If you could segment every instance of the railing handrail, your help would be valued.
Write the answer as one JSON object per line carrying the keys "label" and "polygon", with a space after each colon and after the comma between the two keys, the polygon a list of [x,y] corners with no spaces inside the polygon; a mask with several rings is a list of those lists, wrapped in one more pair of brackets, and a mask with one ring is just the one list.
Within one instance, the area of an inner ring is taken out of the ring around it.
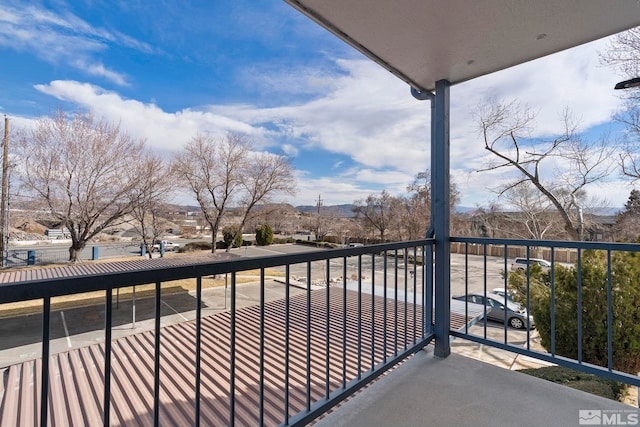
{"label": "railing handrail", "polygon": [[76,275],[65,277],[51,277],[0,284],[0,304],[49,297],[54,297],[78,293],[114,289],[122,287],[192,278],[198,276],[214,275],[281,266],[287,264],[294,264],[324,260],[328,258],[337,258],[361,255],[432,244],[434,239],[420,239],[410,241],[376,244],[359,247],[328,249],[295,254],[272,255],[259,257],[203,261],[176,265],[161,265],[114,271],[104,271],[83,275]]}
{"label": "railing handrail", "polygon": [[[617,370],[612,367],[612,319],[611,294],[612,287],[611,262],[611,252],[640,252],[640,244],[635,243],[533,240],[501,238],[467,237],[451,237],[450,242],[465,244],[462,250],[468,254],[468,248],[471,244],[506,248],[500,255],[489,255],[486,250],[480,255],[484,256],[485,270],[488,256],[503,260],[503,272],[502,287],[507,291],[508,283],[508,276],[504,273],[508,272],[507,259],[509,258],[507,248],[519,247],[525,247],[529,257],[531,247],[551,249],[550,285],[551,293],[551,337],[555,339],[555,315],[553,295],[556,288],[554,282],[555,278],[554,253],[561,249],[571,249],[576,251],[578,255],[577,261],[569,263],[577,265],[576,290],[577,295],[576,312],[578,328],[577,333],[577,342],[582,343],[582,287],[581,266],[583,262],[580,256],[581,251],[590,250],[609,252],[607,263],[608,275],[606,279],[608,290],[607,312],[608,330],[607,346],[609,366],[599,366],[582,360],[582,350],[578,347],[578,359],[558,355],[552,342],[550,350],[546,353],[526,347],[508,343],[506,337],[502,342],[487,337],[485,325],[484,335],[473,334],[468,331],[450,331],[451,336],[464,339],[484,345],[531,357],[543,361],[556,364],[635,386],[640,386],[640,376]],[[526,277],[526,302],[525,307],[530,315],[530,287],[533,279]],[[491,292],[488,288],[485,275],[484,295]],[[467,293],[468,282],[465,282],[465,293]],[[529,331],[527,333],[527,344],[530,339]],[[505,314],[505,332],[507,327]]]}
{"label": "railing handrail", "polygon": [[608,242],[576,241],[544,240],[530,240],[522,239],[500,238],[472,237],[464,237],[452,236],[450,241],[456,243],[479,243],[493,245],[524,246],[536,247],[559,248],[605,250],[640,251],[640,244],[634,243]]}
{"label": "railing handrail", "polygon": [[[255,419],[257,424],[263,424],[265,418],[288,425],[305,425],[404,359],[433,341],[432,238],[348,248],[311,250],[303,253],[246,258],[169,258],[88,268],[68,267],[67,271],[42,271],[36,276],[11,277],[18,281],[0,285],[0,303],[42,298],[41,352],[32,360],[19,362],[7,368],[5,378],[14,399],[0,417],[6,421],[24,408],[44,427],[53,419],[64,420],[69,414],[61,409],[60,397],[68,397],[56,369],[87,382],[90,375],[98,393],[88,393],[87,400],[74,399],[90,409],[78,416],[87,422],[98,414],[104,425],[111,424],[111,417],[123,417],[114,407],[133,404],[120,391],[137,387],[144,391],[134,404],[136,413],[146,415],[158,426],[166,404],[161,397],[172,385],[163,385],[163,364],[184,366],[174,393],[176,402],[191,399],[190,387],[194,387],[195,401],[192,410],[180,411],[181,424],[192,424],[189,420],[216,419],[215,424],[233,424],[236,419]],[[95,330],[99,341],[104,331],[104,343],[91,343],[95,352],[78,347],[68,353],[52,347],[52,296],[104,290],[104,325],[99,317],[86,326]],[[147,301],[147,329],[116,342],[113,337],[113,289],[156,282],[154,296]],[[190,314],[164,324],[162,284],[178,279],[196,279],[196,290],[186,307]],[[202,284],[204,276],[230,273],[230,293],[207,292],[209,298],[205,303]],[[265,268],[285,267],[282,285],[274,282],[268,298]],[[237,287],[237,274],[247,270],[259,270],[259,277],[240,292]],[[292,297],[291,266],[306,271],[306,286],[300,286]],[[223,297],[225,302],[224,311],[204,316],[200,308]],[[143,353],[145,362],[135,367],[136,374],[130,376],[129,361]],[[33,382],[16,384],[16,378],[28,371],[39,377]],[[322,278],[323,286],[312,288],[314,273]],[[69,393],[76,393],[84,387],[69,383]],[[336,281],[331,280],[331,270],[342,276]],[[275,372],[281,365],[285,371],[284,378]],[[212,390],[222,393],[219,399],[208,394]],[[208,389],[206,396],[200,392],[200,382]],[[136,385],[123,383],[116,378],[126,378]],[[357,277],[346,278],[355,267]],[[92,358],[86,366],[84,356]]]}

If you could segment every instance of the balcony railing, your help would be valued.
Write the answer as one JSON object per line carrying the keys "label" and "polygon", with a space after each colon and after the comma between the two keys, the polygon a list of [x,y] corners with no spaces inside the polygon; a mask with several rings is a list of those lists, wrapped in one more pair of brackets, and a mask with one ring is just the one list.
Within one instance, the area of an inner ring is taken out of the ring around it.
{"label": "balcony railing", "polygon": [[[97,265],[98,272],[88,273],[77,266],[34,271],[26,282],[18,276],[0,286],[0,308],[16,303],[36,307],[41,317],[40,351],[28,360],[16,360],[0,370],[0,424],[20,425],[137,425],[141,424],[206,425],[300,425],[312,420],[433,340],[432,313],[432,262],[432,240],[417,241],[254,258],[245,258],[171,265],[169,259],[144,261],[146,268],[130,266],[119,271],[111,265]],[[100,343],[64,349],[65,339],[71,344],[69,309],[58,309],[59,300],[97,291],[103,293],[103,304],[84,309],[80,336],[90,335],[86,340]],[[139,287],[137,320],[126,323],[114,301],[115,292],[131,285]],[[195,288],[181,305],[168,300],[174,282],[187,279],[195,281]],[[213,276],[228,278],[222,302],[205,296],[220,289],[203,284]],[[7,348],[12,341],[24,344],[22,326],[2,338]],[[152,283],[152,294],[147,300],[141,299],[139,286]],[[168,306],[183,321],[173,325],[164,311]],[[205,312],[218,304],[227,308],[211,316]],[[249,270],[254,277],[252,284],[239,283]],[[142,307],[146,300],[151,314],[146,321]],[[91,322],[102,326],[99,332],[91,331]],[[255,294],[254,303],[246,301],[248,294]],[[129,327],[136,334],[122,334]],[[62,329],[55,323],[62,318]]]}
{"label": "balcony railing", "polygon": [[[11,330],[1,323],[0,353],[11,350],[11,342],[29,350],[16,353],[15,360],[0,365],[0,425],[235,425],[303,425],[322,414],[434,340],[435,323],[443,321],[434,316],[433,239],[254,258],[242,257],[217,261],[176,257],[126,264],[97,265],[87,270],[77,267],[36,270],[26,278],[17,274],[0,286],[0,311],[12,303],[38,312],[21,318],[18,328]],[[612,259],[619,253],[640,252],[640,245],[491,239],[452,238],[451,296],[475,293],[485,296],[495,287],[509,291],[510,260],[515,256],[548,258],[552,266],[549,272],[551,350],[533,348],[535,330],[527,329],[525,344],[512,342],[506,314],[502,322],[487,321],[488,308],[452,300],[446,313],[451,323],[450,335],[639,386],[639,377],[614,369],[615,314],[613,300],[616,293]],[[604,281],[607,362],[600,366],[584,361],[584,345],[590,338],[583,317],[585,296],[580,273],[576,274],[576,357],[560,356],[557,351],[556,278],[558,257],[570,268],[582,271],[586,250],[602,251],[607,271]],[[100,292],[104,301],[83,308],[75,332],[63,314],[69,315],[69,301],[89,292]],[[529,268],[525,271],[524,306],[532,313],[534,279]],[[116,294],[132,286],[138,287],[138,314],[131,300],[124,297],[121,308]],[[27,330],[35,317],[40,319],[38,337],[29,341]],[[190,279],[194,288],[175,295],[176,282]],[[226,278],[225,287],[208,287],[211,277]],[[502,339],[491,339],[486,329],[500,328]],[[150,296],[142,297],[142,285],[151,286]],[[71,345],[76,336],[84,338],[83,344]],[[132,308],[131,321],[122,312]]]}
{"label": "balcony railing", "polygon": [[[620,295],[624,290],[616,288],[616,272],[613,264],[617,256],[619,261],[636,270],[634,278],[639,279],[640,261],[634,257],[620,258],[625,254],[634,254],[640,252],[640,245],[617,243],[519,240],[509,239],[464,238],[456,237],[451,239],[453,252],[459,252],[461,267],[457,280],[452,279],[451,286],[458,289],[458,295],[476,293],[485,297],[495,289],[500,288],[506,306],[509,293],[519,292],[521,305],[529,315],[534,313],[536,302],[532,295],[536,286],[546,293],[548,306],[543,320],[549,324],[544,326],[548,331],[548,351],[542,348],[534,348],[533,328],[527,328],[525,343],[510,341],[507,311],[500,323],[491,322],[486,318],[473,329],[469,328],[459,331],[451,331],[451,335],[548,362],[568,367],[634,386],[640,386],[640,376],[614,369],[616,358],[614,351],[616,332],[624,328],[632,330],[640,319],[640,288],[640,281],[634,281],[629,284],[635,294]],[[517,257],[528,259],[545,259],[551,265],[543,267],[548,276],[548,282],[536,283],[541,278],[532,276],[534,262],[525,263],[524,268],[510,264]],[[558,352],[559,340],[568,336],[575,339],[571,356]],[[626,309],[633,312],[624,317],[626,324],[622,324],[622,313],[616,311],[615,297],[627,299]],[[585,277],[589,272],[586,265],[592,262],[602,263],[599,271],[604,273],[597,277]],[[502,340],[488,337],[487,328],[497,324],[503,328]],[[514,287],[508,278],[516,269],[521,269],[521,287]],[[585,359],[585,350],[588,345],[590,354],[596,352],[601,355],[599,363],[588,363]],[[563,287],[558,284],[558,275],[560,267],[564,268]],[[585,320],[587,315],[597,311],[597,315],[591,315]],[[563,316],[558,315],[561,304]],[[585,257],[590,252],[597,256]],[[597,341],[596,336],[607,336]],[[603,332],[596,335],[598,329]]]}

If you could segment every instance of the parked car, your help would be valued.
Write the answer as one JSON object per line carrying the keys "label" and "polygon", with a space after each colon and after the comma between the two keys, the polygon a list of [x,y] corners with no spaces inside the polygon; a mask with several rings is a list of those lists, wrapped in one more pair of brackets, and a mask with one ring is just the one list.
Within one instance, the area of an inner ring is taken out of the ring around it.
{"label": "parked car", "polygon": [[507,300],[506,309],[504,302],[504,297],[496,294],[488,293],[485,299],[485,295],[473,293],[453,298],[458,300],[465,301],[482,305],[486,305],[490,309],[487,314],[487,319],[497,321],[502,323],[505,319],[505,309],[506,311],[506,324],[516,329],[531,328],[535,326],[533,318],[523,309],[521,305],[513,301]]}
{"label": "parked car", "polygon": [[489,292],[496,295],[498,295],[503,298],[504,298],[505,294],[506,294],[508,300],[513,301],[513,299],[512,295],[507,292],[505,293],[504,287],[500,287],[498,288],[494,288]]}
{"label": "parked car", "polygon": [[[149,250],[152,252],[160,252],[162,244],[164,246],[164,250],[167,251],[176,251],[180,248],[180,244],[174,242],[163,240],[162,241],[153,243],[154,244],[149,245]],[[143,243],[140,246],[142,251],[142,249]]]}
{"label": "parked car", "polygon": [[547,272],[551,269],[551,264],[547,261],[543,259],[531,258],[515,258],[511,263],[511,271],[522,270],[527,270],[527,265],[539,265],[542,269],[543,272]]}

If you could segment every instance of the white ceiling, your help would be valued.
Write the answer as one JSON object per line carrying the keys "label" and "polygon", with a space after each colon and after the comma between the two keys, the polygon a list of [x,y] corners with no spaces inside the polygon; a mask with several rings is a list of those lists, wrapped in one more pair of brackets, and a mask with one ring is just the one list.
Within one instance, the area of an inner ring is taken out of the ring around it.
{"label": "white ceiling", "polygon": [[433,90],[436,81],[446,79],[454,84],[601,38],[640,25],[640,0],[284,0],[418,90]]}

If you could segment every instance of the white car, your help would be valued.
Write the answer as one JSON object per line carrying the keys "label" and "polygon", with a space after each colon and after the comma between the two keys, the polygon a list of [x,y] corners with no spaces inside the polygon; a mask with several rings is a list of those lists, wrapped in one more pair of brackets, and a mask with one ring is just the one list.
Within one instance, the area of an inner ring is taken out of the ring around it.
{"label": "white car", "polygon": [[[164,250],[167,251],[175,251],[179,250],[181,244],[173,242],[164,240],[150,245],[149,246],[149,250],[152,252],[160,252],[162,246],[164,246]],[[140,246],[142,251],[142,249],[143,243]]]}
{"label": "white car", "polygon": [[505,294],[506,294],[507,298],[509,301],[513,301],[513,299],[512,295],[507,292],[505,293],[505,291],[503,287],[498,287],[500,288],[494,288],[489,292],[492,294],[494,294],[504,298]]}
{"label": "white car", "polygon": [[543,272],[548,272],[551,268],[551,264],[547,261],[543,259],[531,258],[527,258],[521,257],[523,258],[515,258],[511,263],[511,270],[513,271],[522,270],[526,271],[528,265],[533,265],[537,264],[541,267]]}

